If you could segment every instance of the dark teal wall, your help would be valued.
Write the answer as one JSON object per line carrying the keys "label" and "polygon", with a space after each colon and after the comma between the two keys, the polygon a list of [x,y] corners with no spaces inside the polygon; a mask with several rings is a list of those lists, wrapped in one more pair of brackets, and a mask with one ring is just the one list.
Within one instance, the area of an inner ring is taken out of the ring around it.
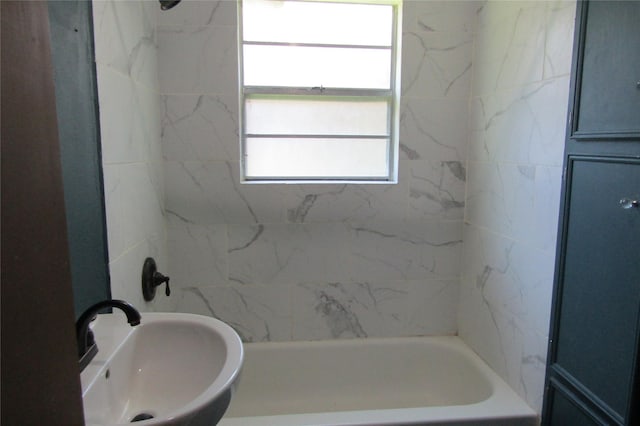
{"label": "dark teal wall", "polygon": [[92,6],[90,1],[66,1],[49,1],[49,11],[52,51],[56,91],[56,103],[62,162],[65,203],[76,319],[90,304],[110,297],[107,243],[101,161],[97,89],[93,45]]}

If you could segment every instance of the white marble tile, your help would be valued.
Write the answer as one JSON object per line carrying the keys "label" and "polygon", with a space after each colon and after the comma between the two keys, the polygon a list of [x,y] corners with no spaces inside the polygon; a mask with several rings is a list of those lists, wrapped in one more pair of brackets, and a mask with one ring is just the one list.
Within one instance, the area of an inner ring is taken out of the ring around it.
{"label": "white marble tile", "polygon": [[534,113],[532,114],[539,128],[540,139],[534,140],[529,149],[530,161],[535,164],[559,166],[563,165],[564,144],[566,132],[570,80],[568,75],[550,80],[546,80],[544,85],[539,92],[534,95],[528,100],[529,106]]}
{"label": "white marble tile", "polygon": [[466,226],[464,235],[465,241],[463,256],[463,276],[466,284],[474,286],[474,294],[485,308],[489,309],[494,313],[498,312],[508,317],[516,317],[527,327],[542,335],[546,335],[548,332],[555,260],[554,252],[542,251],[474,226]]}
{"label": "white marble tile", "polygon": [[462,220],[464,215],[464,208],[466,177],[466,170],[463,162],[457,161],[409,161],[411,165],[409,183],[409,217],[417,219],[441,219]]}
{"label": "white marble tile", "polygon": [[[288,185],[276,184],[249,184],[240,182],[240,172],[238,163],[231,163],[234,190],[237,196],[241,198],[245,206],[249,206],[252,212],[252,216],[258,218],[252,223],[285,223],[286,211],[285,199],[290,192],[292,187]],[[238,220],[234,218],[230,223],[248,223],[250,222]]]}
{"label": "white marble tile", "polygon": [[508,164],[494,164],[470,162],[466,204],[466,221],[475,225],[485,227],[513,239],[543,250],[553,251],[555,247],[561,183],[561,167],[554,167]]}
{"label": "white marble tile", "polygon": [[134,85],[135,90],[136,106],[139,109],[138,114],[140,122],[135,124],[141,128],[143,146],[141,149],[143,152],[143,161],[157,165],[160,171],[162,169],[161,164],[163,160],[161,137],[160,97],[157,91],[157,87],[152,91],[145,86],[139,85]]}
{"label": "white marble tile", "polygon": [[571,43],[573,2],[532,2],[486,2],[479,13],[474,62],[473,95],[470,109],[468,178],[462,271],[458,316],[459,334],[468,343],[539,413],[541,409],[554,269],[557,223],[566,121]]}
{"label": "white marble tile", "polygon": [[159,12],[160,10],[157,5],[155,1],[150,1],[142,0],[141,3],[142,3],[143,13],[146,17],[144,19],[148,21],[155,29],[159,24]]}
{"label": "white marble tile", "polygon": [[160,27],[158,31],[158,58],[160,89],[162,94],[224,94],[233,95],[238,93],[238,65],[237,31],[235,27],[229,26],[209,26],[190,29],[183,29],[171,27]]}
{"label": "white marble tile", "polygon": [[513,382],[512,386],[520,391],[526,401],[536,412],[541,413],[544,396],[544,385],[546,369],[548,338],[546,334],[542,335],[538,334],[528,329],[525,332],[525,336],[521,360],[520,369]]}
{"label": "white marble tile", "polygon": [[535,221],[535,183],[536,167],[529,165],[507,164],[493,164],[469,162],[468,167],[468,181],[465,220],[470,223],[497,231],[502,234],[517,240],[532,240],[532,227]]}
{"label": "white marble tile", "polygon": [[164,224],[163,211],[160,198],[152,180],[152,174],[147,164],[143,163],[133,163],[118,165],[109,165],[104,168],[107,229],[108,236],[109,254],[111,259],[119,257],[122,253],[153,235],[164,232]]}
{"label": "white marble tile", "polygon": [[[176,214],[185,220],[200,223],[222,223],[255,222],[247,207],[240,196],[230,200],[237,202],[236,208],[246,215],[243,220],[238,213],[232,215],[229,194],[221,193],[225,187],[230,187],[225,176],[220,177],[206,165],[191,163],[184,164],[167,162],[168,195],[167,206],[170,214]],[[280,187],[283,193],[291,189],[304,192],[297,196],[298,204],[288,208],[288,219],[299,223],[307,221],[315,222],[335,219],[342,220],[352,217],[369,219],[379,214],[381,204],[378,199],[384,200],[390,216],[395,211],[405,212],[396,204],[403,201],[401,196],[389,197],[388,191],[397,191],[398,186],[361,186],[351,188],[343,197],[339,188],[336,192],[321,186],[315,188],[290,186]],[[250,203],[259,195],[273,199],[274,189],[269,185],[242,185],[240,191]],[[187,169],[184,178],[185,186],[176,186],[176,175],[183,167]],[[275,238],[277,243],[290,237],[286,234]],[[314,241],[306,241],[305,245],[315,246]],[[280,206],[274,199],[273,204],[276,209]],[[319,190],[325,188],[323,192],[305,192]],[[259,202],[258,205],[265,206],[265,202]],[[291,193],[286,197],[291,200]],[[402,189],[401,195],[406,195]],[[330,246],[326,250],[333,250]],[[304,275],[300,278],[305,279]]]}
{"label": "white marble tile", "polygon": [[472,36],[467,33],[446,33],[434,32],[428,33],[422,32],[408,31],[403,33],[402,47],[401,88],[403,96],[426,98],[439,98],[468,99],[471,77]]}
{"label": "white marble tile", "polygon": [[[148,174],[150,177],[152,186],[155,193],[155,199],[157,203],[158,211],[156,212],[160,215],[165,216],[166,209],[165,200],[165,192],[164,171],[162,163],[151,163],[147,165]],[[164,227],[165,225],[164,221],[156,223],[158,227]]]}
{"label": "white marble tile", "polygon": [[93,1],[95,51],[97,63],[111,68],[134,79],[138,83],[154,87],[157,83],[157,57],[155,13],[150,12],[144,1]]}
{"label": "white marble tile", "polygon": [[423,160],[432,159],[456,161],[464,161],[466,157],[468,109],[468,98],[462,99],[420,99],[409,97],[404,97],[401,103],[400,130],[400,158],[407,160]]}
{"label": "white marble tile", "polygon": [[177,307],[178,311],[210,316],[220,319],[235,329],[244,342],[277,341],[286,341],[291,340],[291,304],[289,287],[281,286],[242,286],[212,287],[189,287],[180,289],[181,294]]}
{"label": "white marble tile", "polygon": [[404,220],[407,213],[407,204],[408,182],[407,178],[408,162],[400,162],[397,184],[352,184],[330,185],[323,184],[309,185],[294,185],[286,186],[282,191],[284,204],[286,208],[286,218],[288,222],[295,223],[370,221]]}
{"label": "white marble tile", "polygon": [[572,0],[556,0],[547,3],[546,33],[545,44],[544,78],[550,78],[569,74],[571,70],[571,66],[575,20],[576,1]]}
{"label": "white marble tile", "polygon": [[182,161],[209,161],[213,160],[232,161],[239,161],[240,143],[238,129],[238,95],[219,95],[215,96],[197,95],[180,96],[176,95],[164,95],[162,99],[162,142],[164,157],[169,160]]}
{"label": "white marble tile", "polygon": [[102,153],[103,164],[111,164],[137,162],[161,162],[159,95],[145,86],[137,84],[130,79],[106,67],[98,66],[98,82],[100,113],[100,122]]}
{"label": "white marble tile", "polygon": [[473,91],[474,96],[490,93],[498,89],[502,89],[539,81],[543,78],[545,31],[544,21],[546,13],[546,2],[533,3],[521,2],[489,2],[490,7],[505,9],[493,17],[488,24],[479,26],[475,42],[474,56]]}
{"label": "white marble tile", "polygon": [[137,101],[135,85],[131,79],[108,68],[98,64],[97,71],[99,102],[100,125],[103,163],[108,164],[135,161],[145,161],[145,153],[144,130],[142,126],[141,110]]}
{"label": "white marble tile", "polygon": [[460,252],[462,245],[461,222],[451,221],[408,221],[401,222],[349,224],[353,236],[349,272],[352,281],[377,279],[390,280],[417,280],[429,278],[456,278],[459,273]]}
{"label": "white marble tile", "polygon": [[[529,14],[534,9],[546,8],[547,1],[531,0],[519,0],[517,1],[484,1],[477,14],[476,31],[480,33],[488,31],[496,30],[496,27],[506,22],[510,22],[518,18],[518,16]],[[504,47],[511,42],[503,39],[501,44],[496,40],[494,47],[496,49],[492,51],[495,57],[501,56],[500,52],[504,52]]]}
{"label": "white marble tile", "polygon": [[305,184],[287,186],[284,201],[286,208],[286,220],[291,223],[346,221],[351,217],[360,215],[362,207],[367,201],[354,193],[354,186],[346,184],[333,184],[327,185],[317,184],[309,185]]}
{"label": "white marble tile", "polygon": [[430,280],[410,281],[407,326],[405,333],[409,335],[455,335],[457,331],[457,309],[459,297],[459,280]]}
{"label": "white marble tile", "polygon": [[533,246],[551,253],[555,253],[558,229],[558,222],[560,207],[560,199],[562,183],[562,167],[558,166],[549,167],[541,166],[536,166],[535,193],[535,201],[534,205],[535,213],[532,241]]}
{"label": "white marble tile", "polygon": [[426,32],[465,32],[472,33],[475,29],[476,17],[479,10],[484,3],[480,1],[443,1],[405,0],[403,3],[403,29],[406,31]]}
{"label": "white marble tile", "polygon": [[470,115],[469,159],[479,161],[528,163],[550,165],[561,165],[563,160],[564,139],[565,135],[569,84],[568,76],[502,91],[485,96],[471,99]]}
{"label": "white marble tile", "polygon": [[479,326],[484,326],[487,330],[483,338],[492,343],[496,346],[488,351],[482,351],[489,345],[478,340],[472,341],[471,345],[512,388],[535,409],[540,409],[543,389],[546,353],[545,339],[540,336],[533,334],[520,323],[517,319],[499,314],[494,314],[490,322],[480,322]]}
{"label": "white marble tile", "polygon": [[191,161],[187,162],[165,161],[166,191],[166,207],[169,212],[192,222],[202,224],[231,224],[235,223],[282,222],[283,207],[278,193],[279,189],[268,186],[257,188],[253,186],[240,184],[238,164],[229,162],[209,162]]}
{"label": "white marble tile", "polygon": [[463,284],[459,317],[460,335],[489,365],[496,372],[537,412],[541,411],[544,388],[544,382],[546,363],[547,341],[545,335],[538,334],[521,322],[518,318],[491,310],[475,295],[473,287]]}
{"label": "white marble tile", "polygon": [[168,269],[174,288],[220,286],[228,283],[227,252],[227,225],[203,225],[189,222],[172,214],[167,214],[167,241],[169,261]]}
{"label": "white marble tile", "polygon": [[[234,210],[238,203],[236,199],[230,191],[233,187],[231,173],[228,163],[224,162],[201,162],[197,161],[189,162],[166,161],[164,170],[166,181],[166,205],[167,213],[183,219],[185,221],[200,224],[223,224],[232,219],[229,210]],[[252,220],[250,212],[247,208],[243,213],[244,220]]]}
{"label": "white marble tile", "polygon": [[154,234],[149,236],[111,261],[109,265],[110,269],[111,293],[112,298],[125,300],[141,311],[156,311],[169,312],[174,311],[179,295],[173,290],[169,298],[164,295],[164,287],[156,292],[156,298],[150,302],[145,301],[142,294],[141,279],[141,274],[144,261],[147,257],[153,257],[156,261],[159,271],[165,273],[167,265],[167,255],[164,246],[164,234]]}
{"label": "white marble tile", "polygon": [[108,251],[110,259],[116,259],[125,249],[124,218],[122,215],[123,211],[122,200],[122,187],[124,184],[120,178],[120,165],[103,165],[103,175],[105,206],[105,214],[107,233],[108,247]]}
{"label": "white marble tile", "polygon": [[270,284],[274,283],[293,284],[312,281],[329,282],[342,280],[347,274],[348,246],[350,235],[345,225],[329,223],[330,224],[303,224],[237,225],[229,226],[229,280],[244,284]]}
{"label": "white marble tile", "polygon": [[499,331],[497,317],[499,313],[491,310],[487,305],[475,285],[473,277],[463,276],[460,289],[460,302],[458,312],[458,320],[459,336],[479,354],[489,365],[492,369],[502,377],[506,379],[506,355]]}
{"label": "white marble tile", "polygon": [[364,337],[381,337],[398,336],[403,334],[407,311],[408,299],[407,282],[362,282],[358,283],[302,283],[293,288],[293,340],[310,340]]}
{"label": "white marble tile", "polygon": [[153,181],[153,175],[148,165],[144,163],[121,164],[119,172],[120,182],[118,188],[121,198],[122,220],[121,224],[125,248],[131,247],[151,235],[157,234],[160,230],[164,230],[164,221],[162,199],[158,197]]}
{"label": "white marble tile", "polygon": [[93,5],[102,151],[112,296],[130,301],[141,310],[174,310],[174,298],[161,297],[148,304],[142,298],[140,275],[144,259],[150,256],[155,257],[161,270],[167,271],[166,239],[164,217],[164,184],[160,138],[160,123],[157,69],[156,20],[157,4],[139,1],[95,1]]}
{"label": "white marble tile", "polygon": [[171,26],[184,28],[214,25],[228,25],[235,26],[237,21],[236,1],[230,0],[182,0],[180,4],[168,11],[163,12],[159,12],[158,18],[160,26]]}

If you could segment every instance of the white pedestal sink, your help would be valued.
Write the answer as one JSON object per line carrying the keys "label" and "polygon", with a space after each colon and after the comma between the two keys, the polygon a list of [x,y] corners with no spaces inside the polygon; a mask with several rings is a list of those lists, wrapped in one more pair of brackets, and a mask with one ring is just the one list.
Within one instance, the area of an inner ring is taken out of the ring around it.
{"label": "white pedestal sink", "polygon": [[132,424],[141,426],[166,425],[213,426],[222,417],[230,401],[233,386],[238,377],[243,359],[243,348],[240,338],[231,327],[216,319],[198,315],[174,313],[143,313],[140,326],[132,327],[127,324],[124,315],[114,311],[113,314],[99,315],[92,327],[99,352],[81,374],[85,422],[87,426]]}

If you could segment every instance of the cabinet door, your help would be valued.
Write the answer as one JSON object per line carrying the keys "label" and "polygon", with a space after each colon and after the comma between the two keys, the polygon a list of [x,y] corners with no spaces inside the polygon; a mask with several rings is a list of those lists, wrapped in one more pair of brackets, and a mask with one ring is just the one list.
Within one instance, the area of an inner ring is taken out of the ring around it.
{"label": "cabinet door", "polygon": [[574,136],[590,136],[608,134],[609,138],[617,134],[621,136],[640,136],[640,1],[592,1],[585,5],[582,29],[582,69],[577,71],[581,78],[578,82],[576,102],[578,114],[575,118]]}
{"label": "cabinet door", "polygon": [[569,159],[568,201],[565,212],[566,221],[564,234],[565,256],[559,283],[559,309],[556,320],[556,347],[551,367],[593,400],[607,413],[621,422],[628,421],[635,371],[639,331],[640,285],[640,206],[634,205],[633,200],[640,200],[640,160],[573,157]]}
{"label": "cabinet door", "polygon": [[589,426],[603,426],[608,423],[600,418],[588,408],[583,406],[560,389],[555,387],[551,387],[549,421],[551,425],[574,426],[572,425]]}

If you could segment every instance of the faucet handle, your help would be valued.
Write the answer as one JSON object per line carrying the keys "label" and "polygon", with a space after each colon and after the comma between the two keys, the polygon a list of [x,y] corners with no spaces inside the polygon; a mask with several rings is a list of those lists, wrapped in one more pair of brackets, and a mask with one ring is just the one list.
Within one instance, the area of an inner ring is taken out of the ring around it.
{"label": "faucet handle", "polygon": [[144,263],[142,274],[142,287],[144,299],[147,301],[153,300],[155,296],[156,288],[165,282],[166,284],[165,292],[166,296],[170,296],[171,290],[170,292],[169,282],[170,278],[157,271],[157,267],[154,258],[147,258]]}
{"label": "faucet handle", "polygon": [[153,286],[156,287],[162,284],[162,283],[166,283],[165,294],[167,297],[170,296],[170,289],[169,285],[170,277],[164,275],[159,272],[155,271],[153,278]]}

